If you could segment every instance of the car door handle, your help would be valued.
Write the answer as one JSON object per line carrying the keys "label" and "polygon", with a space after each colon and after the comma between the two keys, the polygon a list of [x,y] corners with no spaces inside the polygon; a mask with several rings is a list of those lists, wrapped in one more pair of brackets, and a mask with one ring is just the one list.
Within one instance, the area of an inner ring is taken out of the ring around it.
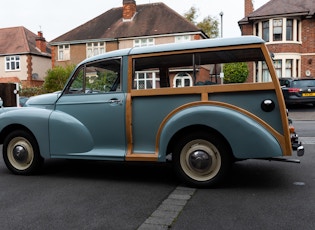
{"label": "car door handle", "polygon": [[123,100],[120,100],[116,98],[112,98],[114,99],[111,99],[107,101],[106,102],[106,103],[113,104],[122,104],[123,102]]}

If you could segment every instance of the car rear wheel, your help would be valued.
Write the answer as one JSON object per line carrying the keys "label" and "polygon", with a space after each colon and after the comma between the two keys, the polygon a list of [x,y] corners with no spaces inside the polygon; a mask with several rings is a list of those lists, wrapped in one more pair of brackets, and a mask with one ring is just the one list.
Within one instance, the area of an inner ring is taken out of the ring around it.
{"label": "car rear wheel", "polygon": [[214,133],[192,133],[179,140],[176,148],[175,148],[173,161],[176,173],[184,182],[190,186],[197,187],[208,187],[217,185],[224,180],[231,166],[232,161],[230,147],[222,137]]}
{"label": "car rear wheel", "polygon": [[6,138],[3,145],[3,155],[4,161],[8,169],[15,174],[23,175],[27,175],[32,174],[38,171],[43,163],[43,159],[39,153],[39,148],[37,143],[34,137],[29,133],[23,130],[18,130],[10,133]]}

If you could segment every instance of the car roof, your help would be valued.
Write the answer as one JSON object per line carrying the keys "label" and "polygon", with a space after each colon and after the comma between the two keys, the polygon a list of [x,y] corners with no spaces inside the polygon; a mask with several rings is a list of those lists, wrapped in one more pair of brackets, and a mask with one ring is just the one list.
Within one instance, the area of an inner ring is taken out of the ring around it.
{"label": "car roof", "polygon": [[238,36],[240,37],[228,38],[221,38],[209,39],[195,40],[187,42],[179,43],[171,43],[151,46],[141,47],[136,47],[124,49],[117,50],[108,52],[86,59],[79,64],[80,65],[84,63],[92,62],[101,59],[111,58],[124,56],[129,55],[143,54],[172,51],[185,50],[204,48],[220,47],[231,46],[243,45],[256,44],[262,44],[266,42],[264,40],[256,36]]}
{"label": "car roof", "polygon": [[142,47],[135,47],[130,50],[130,55],[141,54],[172,51],[182,50],[186,50],[204,48],[221,47],[228,46],[232,46],[252,44],[258,44],[265,43],[265,41],[258,37],[254,36],[240,36],[242,37],[226,38],[204,39],[200,40],[196,40],[187,42],[179,43],[171,43],[159,45]]}

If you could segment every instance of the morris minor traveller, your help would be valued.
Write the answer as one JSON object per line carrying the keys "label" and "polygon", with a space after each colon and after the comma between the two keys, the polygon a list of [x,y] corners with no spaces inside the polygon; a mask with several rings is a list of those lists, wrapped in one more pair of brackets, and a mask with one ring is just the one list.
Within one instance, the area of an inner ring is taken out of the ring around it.
{"label": "morris minor traveller", "polygon": [[[210,39],[187,42],[126,49],[114,51],[86,59],[76,67],[62,91],[33,97],[28,100],[24,108],[1,108],[0,113],[0,141],[3,146],[3,157],[7,168],[15,174],[26,175],[38,172],[45,159],[54,158],[123,161],[164,162],[171,161],[177,174],[186,184],[196,187],[214,186],[223,181],[234,161],[249,159],[277,159],[292,155],[289,127],[284,100],[271,58],[263,40],[253,35],[235,38]],[[223,67],[231,63],[245,63],[248,70],[247,82],[224,84]],[[304,151],[303,146],[299,146],[297,155],[303,155]]]}

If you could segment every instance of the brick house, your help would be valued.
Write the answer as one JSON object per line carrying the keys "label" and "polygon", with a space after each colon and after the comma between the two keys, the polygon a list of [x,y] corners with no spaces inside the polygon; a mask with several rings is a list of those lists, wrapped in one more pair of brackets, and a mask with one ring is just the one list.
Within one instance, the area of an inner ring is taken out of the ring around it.
{"label": "brick house", "polygon": [[80,26],[58,37],[50,42],[52,50],[52,66],[73,64],[77,64],[86,58],[109,51],[138,46],[145,46],[186,41],[191,40],[208,38],[206,34],[200,29],[163,3],[157,3],[136,5],[136,0],[123,0],[123,6],[111,9]]}
{"label": "brick house", "polygon": [[0,83],[17,83],[22,84],[23,87],[38,86],[42,86],[47,71],[51,66],[51,51],[41,31],[37,35],[22,26],[20,27],[0,28]]}
{"label": "brick house", "polygon": [[[279,77],[315,77],[315,0],[305,0],[301,1],[291,0],[271,0],[256,10],[254,10],[252,0],[245,0],[245,17],[238,22],[243,35],[256,35],[263,38],[267,43],[268,48],[273,56],[275,68]],[[264,73],[264,65],[257,67],[257,73],[253,81],[269,81],[269,76]]]}

